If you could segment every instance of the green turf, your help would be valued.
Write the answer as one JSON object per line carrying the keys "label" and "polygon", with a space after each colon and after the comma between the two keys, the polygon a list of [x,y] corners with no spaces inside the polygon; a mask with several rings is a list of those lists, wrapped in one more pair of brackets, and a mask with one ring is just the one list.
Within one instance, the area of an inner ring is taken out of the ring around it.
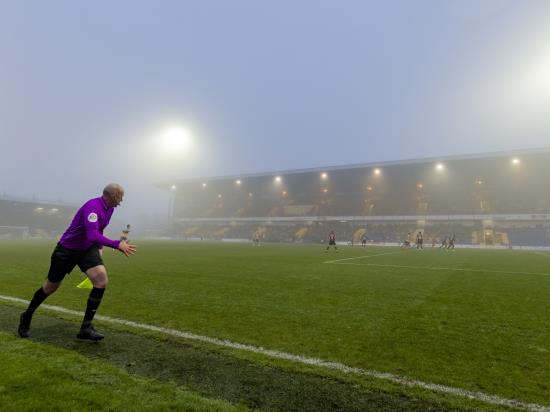
{"label": "green turf", "polygon": [[[257,249],[248,245],[195,243],[139,242],[138,254],[130,259],[106,250],[105,259],[110,274],[111,284],[100,309],[101,314],[194,332],[201,334],[344,363],[351,366],[393,373],[413,378],[550,406],[550,255],[542,252],[491,251],[459,249],[455,252],[400,250],[393,248],[342,248],[340,253],[324,253],[320,246],[265,245]],[[53,242],[2,243],[0,247],[1,275],[10,282],[3,281],[2,294],[29,299],[46,272]],[[73,288],[83,277],[75,271],[57,294],[48,299],[49,303],[82,311],[87,292]],[[321,262],[365,255],[373,256],[339,262],[352,264],[327,264]]]}
{"label": "green turf", "polygon": [[0,411],[68,411],[83,410],[106,411],[120,410],[135,411],[228,411],[245,410],[242,406],[238,408],[222,401],[207,399],[189,391],[183,390],[172,383],[162,383],[129,374],[104,362],[90,360],[83,356],[70,351],[19,339],[0,332],[0,362],[2,369],[0,376]]}
{"label": "green turf", "polygon": [[[52,385],[64,386],[66,381],[62,372],[48,373],[63,363],[81,372],[70,375],[78,386],[86,387],[90,382],[86,370],[100,360],[123,370],[132,375],[146,376],[161,382],[170,381],[169,389],[174,384],[197,391],[200,395],[246,405],[253,409],[278,410],[317,411],[331,409],[350,411],[427,411],[454,410],[459,408],[445,398],[429,396],[419,397],[414,394],[404,394],[391,388],[369,387],[335,377],[244,359],[210,348],[188,344],[180,340],[157,336],[134,334],[108,327],[102,328],[109,338],[101,343],[83,342],[73,338],[79,326],[76,322],[37,314],[35,321],[40,323],[40,327],[34,328],[32,340],[46,347],[64,348],[66,352],[40,350],[34,355],[30,346],[24,354],[16,354],[25,343],[12,344],[15,349],[6,358],[11,360],[13,373],[22,373],[21,367],[29,368],[16,383],[19,393],[12,393],[12,398],[21,397],[27,387],[22,384],[30,374],[39,382],[45,379],[50,380]],[[20,308],[0,305],[0,330],[14,329]],[[117,389],[120,394],[119,399],[103,398],[97,402],[102,402],[105,409],[117,409],[123,400],[131,397],[148,388],[142,385],[130,392],[123,387]],[[59,353],[74,352],[94,360],[94,364],[77,361],[78,357],[59,357]],[[73,399],[79,389],[73,388],[68,390],[60,389],[56,397]],[[34,359],[21,364],[20,358],[43,358],[40,367],[33,367]],[[107,384],[119,386],[119,382],[113,383],[113,377],[107,376]],[[96,384],[91,390],[103,390],[102,384]],[[81,403],[81,410],[88,406],[89,399]],[[31,390],[33,400],[38,396]]]}

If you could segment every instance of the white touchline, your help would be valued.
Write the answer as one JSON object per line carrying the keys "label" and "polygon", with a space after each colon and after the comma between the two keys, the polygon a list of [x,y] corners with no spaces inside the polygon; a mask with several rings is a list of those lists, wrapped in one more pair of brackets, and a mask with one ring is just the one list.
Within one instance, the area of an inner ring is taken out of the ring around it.
{"label": "white touchline", "polygon": [[433,270],[461,271],[474,272],[484,272],[491,273],[512,274],[531,275],[546,276],[550,276],[550,273],[527,272],[519,271],[504,271],[500,270],[480,269],[457,268],[441,267],[429,267],[400,265],[384,264],[364,263],[344,262],[346,263],[333,262],[329,262],[333,264],[344,265],[366,266],[379,267],[399,268],[410,269]]}
{"label": "white touchline", "polygon": [[[448,386],[421,381],[389,373],[349,366],[338,362],[327,361],[320,359],[273,350],[246,344],[199,335],[193,333],[115,318],[97,315],[96,319],[111,323],[123,325],[138,329],[147,330],[185,339],[203,342],[219,346],[265,355],[269,357],[305,364],[352,374],[362,375],[385,380],[405,386],[417,387],[437,392],[473,399],[491,404],[524,409],[539,412],[550,412],[550,407],[533,403],[527,403],[513,399],[504,398],[494,395]],[[43,304],[40,308],[71,315],[82,316],[83,312],[72,310],[57,306]],[[0,295],[1,300],[28,305],[29,301],[15,297]]]}
{"label": "white touchline", "polygon": [[333,263],[350,260],[359,259],[370,258],[378,256],[388,255],[393,254],[402,253],[402,251],[396,251],[398,252],[393,251],[395,252],[389,252],[374,254],[368,254],[355,257],[339,259],[335,260],[325,261],[321,263]]}

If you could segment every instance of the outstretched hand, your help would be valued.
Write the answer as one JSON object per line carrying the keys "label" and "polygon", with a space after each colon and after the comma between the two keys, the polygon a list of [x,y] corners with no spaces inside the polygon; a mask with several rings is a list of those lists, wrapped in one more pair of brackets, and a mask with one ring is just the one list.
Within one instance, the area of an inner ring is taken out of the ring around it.
{"label": "outstretched hand", "polygon": [[136,250],[136,246],[128,243],[124,240],[123,240],[119,242],[118,250],[119,250],[128,257],[129,256],[135,254]]}

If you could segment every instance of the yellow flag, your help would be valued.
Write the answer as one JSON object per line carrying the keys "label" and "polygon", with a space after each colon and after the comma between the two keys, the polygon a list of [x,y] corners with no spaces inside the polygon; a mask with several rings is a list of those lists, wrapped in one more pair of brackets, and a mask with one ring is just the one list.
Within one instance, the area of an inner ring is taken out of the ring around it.
{"label": "yellow flag", "polygon": [[93,284],[92,283],[88,277],[86,277],[83,281],[76,286],[78,288],[87,289],[91,289],[93,288]]}

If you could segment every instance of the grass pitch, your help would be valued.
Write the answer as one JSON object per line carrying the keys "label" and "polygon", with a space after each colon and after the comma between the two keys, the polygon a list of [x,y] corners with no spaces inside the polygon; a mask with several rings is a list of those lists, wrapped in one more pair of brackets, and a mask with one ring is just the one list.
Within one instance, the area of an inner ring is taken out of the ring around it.
{"label": "grass pitch", "polygon": [[[138,254],[130,259],[108,249],[104,256],[111,282],[98,313],[105,315],[273,349],[429,382],[550,407],[550,254],[542,252],[457,249],[454,253],[428,248],[422,251],[375,247],[341,247],[339,253],[325,252],[322,246],[261,245],[208,243],[138,242]],[[503,408],[460,397],[394,384],[382,380],[267,358],[262,355],[171,338],[95,322],[98,328],[107,331],[106,341],[90,346],[74,341],[79,319],[39,309],[31,329],[33,343],[70,351],[114,366],[124,373],[175,384],[209,398],[219,399],[234,405],[270,410],[367,409],[406,410],[499,409]],[[1,242],[0,247],[2,294],[29,300],[47,272],[53,242]],[[63,287],[45,303],[83,311],[87,292],[73,287],[84,278],[77,269],[65,279]],[[0,332],[14,334],[20,306],[0,300]],[[213,409],[231,406],[215,403]]]}

